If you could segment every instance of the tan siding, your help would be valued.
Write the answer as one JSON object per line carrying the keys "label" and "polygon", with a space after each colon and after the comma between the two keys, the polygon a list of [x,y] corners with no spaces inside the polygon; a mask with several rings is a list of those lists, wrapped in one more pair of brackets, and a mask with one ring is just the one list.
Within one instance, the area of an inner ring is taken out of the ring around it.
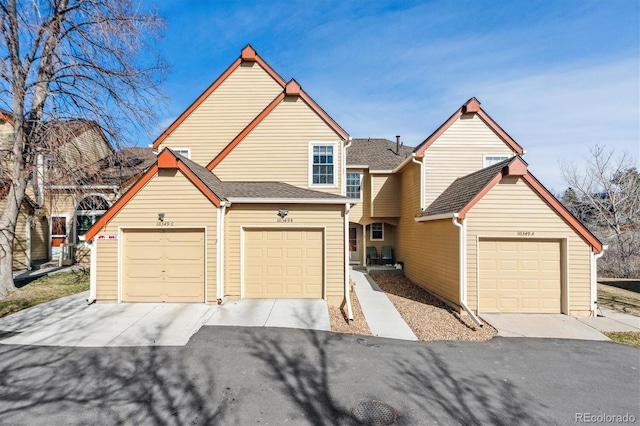
{"label": "tan siding", "polygon": [[[343,212],[344,206],[338,205],[331,206],[315,205],[256,205],[234,204],[227,212],[225,220],[225,295],[236,298],[241,296],[240,285],[240,254],[241,225],[249,228],[280,227],[284,229],[300,227],[326,227],[325,236],[325,282],[327,298],[344,297],[344,261],[345,257],[344,234],[344,217]],[[292,223],[277,223],[277,210],[283,208],[289,210],[288,218],[293,219]]]}
{"label": "tan siding", "polygon": [[[306,188],[337,194],[341,194],[341,156],[343,143],[340,138],[302,99],[287,99],[281,103],[237,145],[213,171],[222,181],[279,181]],[[335,142],[334,161],[335,187],[321,187],[309,186],[309,170],[310,142]]]}
{"label": "tan siding", "polygon": [[246,63],[239,67],[201,104],[164,140],[160,147],[179,148],[191,148],[191,160],[205,166],[282,91],[282,87],[258,65]]}
{"label": "tan siding", "polygon": [[465,115],[452,124],[425,152],[425,182],[426,208],[456,179],[483,168],[483,155],[513,155],[512,151],[493,130],[488,127],[477,115]]}
{"label": "tan siding", "polygon": [[449,220],[444,220],[420,223],[415,222],[414,217],[420,213],[420,165],[410,164],[403,168],[401,178],[401,209],[402,215],[399,222],[396,239],[396,259],[404,263],[405,275],[413,282],[456,304],[459,302],[459,283],[458,276],[459,260],[458,247],[459,243],[458,230]]}
{"label": "tan siding", "polygon": [[383,233],[384,241],[377,241],[379,240],[372,241],[370,237],[371,235],[371,231],[366,229],[366,225],[363,229],[365,236],[365,256],[366,254],[366,247],[376,247],[377,253],[381,255],[381,250],[383,246],[390,246],[394,249],[394,254],[397,258],[396,247],[396,241],[397,227],[391,224],[383,222]]}
{"label": "tan siding", "polygon": [[31,246],[32,260],[48,260],[48,249],[49,227],[48,219],[44,216],[35,216],[33,222],[33,226],[31,234]]}
{"label": "tan siding", "polygon": [[118,298],[118,241],[97,240],[93,243],[96,244],[96,269],[95,273],[97,278],[96,295],[97,302],[117,302]]}
{"label": "tan siding", "polygon": [[399,177],[395,175],[371,175],[371,217],[395,217],[400,216],[400,208],[399,204],[400,192],[400,186]]}
{"label": "tan siding", "polygon": [[[181,172],[170,170],[160,170],[159,174],[152,178],[111,220],[98,234],[118,234],[118,228],[137,227],[156,228],[158,219],[158,213],[165,212],[165,222],[170,222],[174,228],[181,227],[207,227],[207,283],[208,303],[216,301],[216,245],[217,241],[216,216],[216,208]],[[102,286],[103,277],[101,273],[97,276],[98,287]],[[109,276],[115,272],[103,268],[102,272]],[[118,254],[114,254],[116,262]]]}
{"label": "tan siding", "polygon": [[[106,141],[104,140],[100,131],[94,128],[91,128],[86,131],[64,143],[56,150],[55,154],[58,160],[66,162],[65,169],[83,165],[89,165],[93,164],[99,160],[111,155],[112,151]],[[56,182],[48,182],[53,184]]]}
{"label": "tan siding", "polygon": [[468,301],[471,309],[477,309],[477,237],[517,237],[519,231],[534,232],[533,238],[567,238],[568,283],[570,307],[569,315],[587,315],[590,310],[590,246],[532,190],[523,179],[515,177],[507,177],[486,194],[470,211],[467,217],[468,247]]}

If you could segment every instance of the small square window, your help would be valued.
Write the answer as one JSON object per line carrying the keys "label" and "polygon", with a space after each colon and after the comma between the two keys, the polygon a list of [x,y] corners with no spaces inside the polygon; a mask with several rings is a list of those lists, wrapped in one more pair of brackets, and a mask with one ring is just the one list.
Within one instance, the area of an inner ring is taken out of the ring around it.
{"label": "small square window", "polygon": [[372,223],[370,226],[370,240],[373,241],[383,241],[384,239],[384,228],[383,223]]}

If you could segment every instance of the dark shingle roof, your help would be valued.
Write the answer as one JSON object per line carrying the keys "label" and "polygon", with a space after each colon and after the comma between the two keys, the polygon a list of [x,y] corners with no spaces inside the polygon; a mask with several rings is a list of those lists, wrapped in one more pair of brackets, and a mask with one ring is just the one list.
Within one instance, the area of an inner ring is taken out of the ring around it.
{"label": "dark shingle roof", "polygon": [[225,193],[228,198],[254,198],[309,199],[342,199],[346,200],[349,198],[333,194],[312,190],[297,187],[286,183],[278,182],[222,182],[222,186]]}
{"label": "dark shingle roof", "polygon": [[423,217],[449,213],[457,213],[470,203],[473,198],[484,189],[488,183],[505,167],[509,165],[516,157],[512,157],[508,159],[485,168],[455,180],[422,214]]}
{"label": "dark shingle roof", "polygon": [[347,165],[368,165],[370,170],[392,170],[410,156],[414,148],[406,146],[401,146],[399,150],[399,154],[396,154],[396,142],[386,139],[353,139],[346,150],[347,154]]}
{"label": "dark shingle roof", "polygon": [[157,159],[152,148],[134,147],[129,147],[120,150],[94,164],[88,165],[78,169],[76,173],[70,173],[71,180],[60,179],[60,184],[66,184],[89,185],[96,184],[111,185],[120,185],[138,174],[148,169]]}
{"label": "dark shingle roof", "polygon": [[183,156],[172,151],[172,153],[192,171],[207,187],[211,189],[218,198],[222,200],[226,198],[226,195],[222,186],[222,183],[217,176],[206,168]]}

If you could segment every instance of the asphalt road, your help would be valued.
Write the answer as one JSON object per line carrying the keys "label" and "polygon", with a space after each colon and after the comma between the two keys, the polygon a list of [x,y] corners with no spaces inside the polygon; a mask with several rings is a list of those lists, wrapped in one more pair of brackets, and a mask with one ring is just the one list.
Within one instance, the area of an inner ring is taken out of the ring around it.
{"label": "asphalt road", "polygon": [[218,327],[203,327],[185,347],[69,348],[0,345],[0,424],[237,424],[242,425],[357,424],[350,415],[351,407],[362,401],[381,401],[397,410],[396,424],[406,425],[487,424],[524,425],[545,424],[576,424],[576,416],[587,413],[593,416],[632,415],[640,424],[640,350],[608,342],[544,339],[496,338],[488,342],[412,342],[290,329]]}

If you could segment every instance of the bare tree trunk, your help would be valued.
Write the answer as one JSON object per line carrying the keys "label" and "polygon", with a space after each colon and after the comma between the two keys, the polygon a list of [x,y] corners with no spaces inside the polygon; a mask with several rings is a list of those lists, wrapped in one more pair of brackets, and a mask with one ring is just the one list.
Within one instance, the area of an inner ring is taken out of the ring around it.
{"label": "bare tree trunk", "polygon": [[5,208],[0,218],[0,298],[6,297],[11,291],[15,291],[16,289],[13,279],[13,252],[12,248],[15,235],[15,230],[20,208],[21,201],[24,197],[24,186],[18,185],[12,185],[9,191]]}

